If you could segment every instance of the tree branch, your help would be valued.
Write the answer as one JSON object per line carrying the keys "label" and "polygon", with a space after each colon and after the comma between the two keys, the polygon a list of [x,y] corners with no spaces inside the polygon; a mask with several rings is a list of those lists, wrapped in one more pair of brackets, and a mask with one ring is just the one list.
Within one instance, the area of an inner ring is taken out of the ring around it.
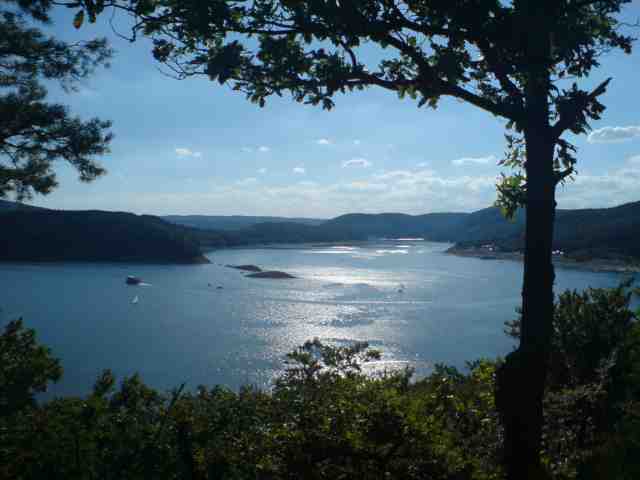
{"label": "tree branch", "polygon": [[588,107],[590,103],[597,99],[601,95],[605,93],[608,86],[612,80],[611,76],[585,97],[577,99],[574,102],[573,108],[568,111],[564,110],[559,119],[552,128],[552,133],[554,140],[556,140],[579,119],[582,112]]}

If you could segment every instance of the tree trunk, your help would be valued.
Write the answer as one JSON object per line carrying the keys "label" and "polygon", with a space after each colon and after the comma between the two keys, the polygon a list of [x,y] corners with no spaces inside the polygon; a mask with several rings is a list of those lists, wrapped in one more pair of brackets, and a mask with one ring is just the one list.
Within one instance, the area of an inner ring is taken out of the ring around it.
{"label": "tree trunk", "polygon": [[501,415],[504,429],[504,463],[508,480],[536,480],[548,478],[541,463],[543,416],[543,402],[552,330],[554,271],[552,261],[552,246],[555,212],[555,195],[554,154],[556,141],[550,127],[549,94],[550,90],[551,36],[544,28],[545,20],[554,2],[550,0],[513,0],[517,13],[516,26],[518,39],[527,59],[525,66],[525,117],[520,124],[525,134],[527,184],[524,277],[522,295],[522,313],[520,347],[508,356],[504,365],[498,373],[496,389],[496,403]]}
{"label": "tree trunk", "polygon": [[552,332],[554,270],[552,262],[552,246],[555,211],[555,180],[553,168],[554,146],[546,127],[537,131],[531,128],[525,131],[527,150],[527,191],[524,278],[522,294],[522,317],[520,347],[506,358],[506,362],[499,372],[496,396],[497,405],[502,417],[504,429],[504,462],[508,480],[547,479],[541,464],[540,458],[543,418],[543,400]]}

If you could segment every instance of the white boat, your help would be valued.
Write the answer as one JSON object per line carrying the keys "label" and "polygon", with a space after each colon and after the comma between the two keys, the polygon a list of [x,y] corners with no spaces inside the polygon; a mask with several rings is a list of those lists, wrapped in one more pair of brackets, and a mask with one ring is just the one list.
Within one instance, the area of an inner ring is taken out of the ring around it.
{"label": "white boat", "polygon": [[137,304],[139,301],[139,297],[137,296],[135,296],[132,301],[131,303],[133,304]]}

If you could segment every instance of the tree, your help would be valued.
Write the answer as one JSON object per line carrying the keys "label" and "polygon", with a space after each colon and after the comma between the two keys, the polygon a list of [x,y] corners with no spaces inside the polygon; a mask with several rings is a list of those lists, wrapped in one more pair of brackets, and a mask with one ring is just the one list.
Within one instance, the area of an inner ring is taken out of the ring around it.
{"label": "tree", "polygon": [[[110,2],[78,2],[93,16],[109,4],[127,10],[135,16],[134,37],[139,32],[153,37],[155,58],[169,67],[178,79],[201,75],[244,93],[250,101],[263,106],[269,96],[289,92],[296,101],[332,109],[336,94],[377,86],[414,99],[419,106],[436,107],[441,97],[454,97],[506,120],[511,153],[504,163],[520,170],[514,177],[506,177],[499,187],[500,203],[512,212],[520,203],[527,208],[526,237],[520,348],[509,356],[500,373],[496,397],[505,427],[505,462],[509,479],[543,478],[540,456],[544,392],[552,329],[554,269],[551,260],[556,186],[574,173],[575,147],[562,137],[564,133],[585,134],[590,120],[599,118],[605,107],[599,100],[611,80],[606,80],[589,92],[576,83],[599,65],[599,57],[614,48],[630,53],[633,39],[622,34],[616,15],[629,0],[428,0],[117,0]],[[361,48],[366,44],[378,46],[387,56],[375,66],[362,61]]]}
{"label": "tree", "polygon": [[52,162],[60,159],[65,160],[78,170],[81,181],[90,181],[106,172],[93,160],[94,156],[106,153],[112,136],[108,131],[111,123],[96,118],[86,121],[71,116],[66,106],[46,102],[47,92],[42,81],[58,81],[66,91],[73,90],[79,81],[92,73],[97,66],[106,64],[112,53],[104,39],[97,39],[85,43],[71,44],[47,37],[41,30],[32,26],[37,22],[44,24],[50,23],[49,13],[53,3],[48,0],[5,0],[0,8],[0,198],[13,193],[19,201],[35,193],[48,194],[57,184]]}
{"label": "tree", "polygon": [[24,408],[34,404],[34,394],[47,391],[47,384],[51,381],[57,382],[62,374],[62,369],[58,360],[52,357],[50,349],[37,343],[34,329],[24,329],[22,319],[8,323],[0,337],[0,417],[11,415]]}

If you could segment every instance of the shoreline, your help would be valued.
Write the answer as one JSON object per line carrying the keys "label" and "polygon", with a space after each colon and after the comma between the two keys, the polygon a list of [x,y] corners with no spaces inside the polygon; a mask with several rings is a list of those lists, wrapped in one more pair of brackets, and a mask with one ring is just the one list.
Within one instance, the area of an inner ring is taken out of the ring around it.
{"label": "shoreline", "polygon": [[[598,273],[614,273],[625,274],[640,273],[640,263],[634,264],[622,259],[615,259],[595,258],[588,260],[581,261],[569,258],[565,256],[554,256],[553,259],[554,266],[561,268],[588,271]],[[523,262],[524,258],[523,254],[519,252],[498,252],[476,247],[459,247],[453,246],[444,252],[448,254],[463,257],[477,258],[484,260],[506,260],[510,261]]]}
{"label": "shoreline", "polygon": [[207,258],[205,254],[201,254],[192,258],[185,259],[171,260],[128,258],[102,259],[34,259],[29,260],[23,259],[0,259],[0,265],[4,264],[9,265],[13,264],[46,265],[69,264],[94,264],[98,265],[102,264],[125,265],[193,265],[213,264],[213,262]]}

